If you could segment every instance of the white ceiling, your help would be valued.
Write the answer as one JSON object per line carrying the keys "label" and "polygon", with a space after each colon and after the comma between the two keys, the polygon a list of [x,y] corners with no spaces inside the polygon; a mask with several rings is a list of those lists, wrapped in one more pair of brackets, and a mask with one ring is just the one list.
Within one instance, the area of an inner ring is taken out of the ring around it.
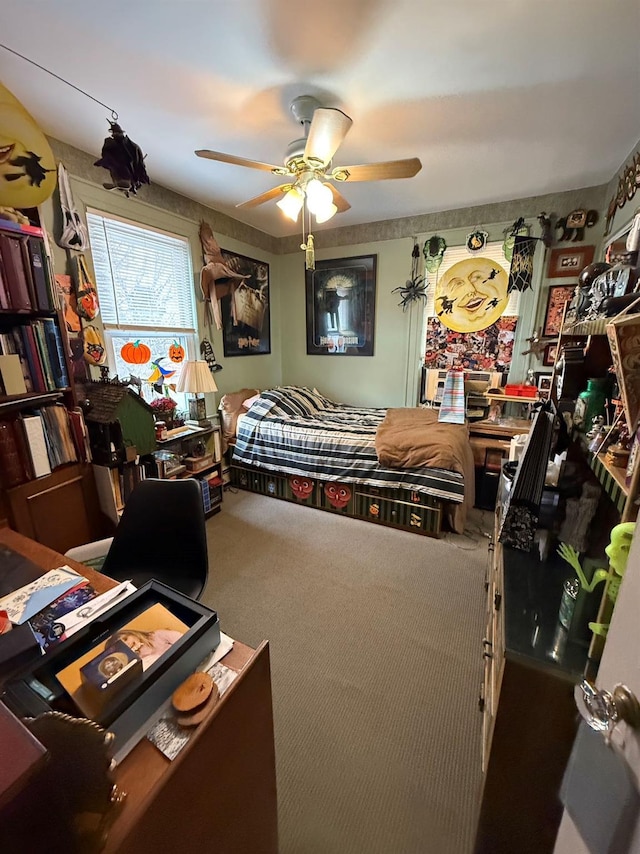
{"label": "white ceiling", "polygon": [[[352,207],[325,226],[351,225],[594,185],[608,181],[640,137],[640,3],[635,0],[361,0],[120,0],[102,3],[79,0],[33,0],[28,5],[2,2],[0,40],[117,109],[123,129],[144,149],[150,179],[277,236],[297,233],[299,227],[285,219],[273,201],[251,211],[237,211],[233,206],[282,182],[268,173],[195,158],[194,149],[209,148],[279,165],[289,142],[301,135],[287,108],[295,95],[314,94],[327,106],[339,106],[353,118],[353,127],[334,159],[334,166],[418,156],[424,167],[414,179],[339,185]],[[20,98],[48,134],[98,156],[106,129],[107,110],[5,50],[0,50],[0,80]],[[107,173],[96,169],[96,179],[107,180]]]}

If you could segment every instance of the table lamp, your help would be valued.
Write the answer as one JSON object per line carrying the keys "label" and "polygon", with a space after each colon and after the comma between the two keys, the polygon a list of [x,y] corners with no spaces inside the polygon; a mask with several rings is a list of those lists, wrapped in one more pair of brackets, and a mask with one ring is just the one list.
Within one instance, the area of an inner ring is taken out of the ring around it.
{"label": "table lamp", "polygon": [[176,386],[176,391],[190,393],[195,396],[189,400],[189,419],[187,423],[195,424],[199,426],[211,426],[211,422],[207,419],[205,398],[197,396],[207,393],[219,391],[206,361],[202,360],[185,361]]}

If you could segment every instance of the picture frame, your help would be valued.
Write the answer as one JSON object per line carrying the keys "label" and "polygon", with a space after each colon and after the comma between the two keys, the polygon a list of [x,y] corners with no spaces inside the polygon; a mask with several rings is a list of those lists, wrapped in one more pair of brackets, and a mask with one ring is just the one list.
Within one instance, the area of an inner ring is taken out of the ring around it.
{"label": "picture frame", "polygon": [[374,346],[377,255],[366,255],[339,259],[317,261],[315,270],[306,272],[305,282],[306,300],[307,355],[373,356]]}
{"label": "picture frame", "polygon": [[595,246],[591,245],[586,246],[579,245],[566,248],[563,247],[552,249],[550,256],[548,270],[548,278],[575,277],[589,264],[593,261],[595,253]]}
{"label": "picture frame", "polygon": [[553,367],[555,363],[557,356],[558,345],[557,342],[553,342],[546,345],[543,354],[542,365],[548,367]]}
{"label": "picture frame", "polygon": [[239,356],[262,355],[271,354],[270,321],[270,272],[268,263],[222,249],[221,252],[227,266],[245,278],[238,280],[229,280],[228,291],[221,299],[223,349],[225,358]]}
{"label": "picture frame", "polygon": [[541,391],[550,391],[552,384],[552,373],[547,373],[537,372],[537,388]]}
{"label": "picture frame", "polygon": [[550,337],[557,336],[561,330],[562,321],[565,303],[571,301],[573,297],[575,288],[573,285],[553,285],[548,288],[547,303],[542,335],[544,337]]}

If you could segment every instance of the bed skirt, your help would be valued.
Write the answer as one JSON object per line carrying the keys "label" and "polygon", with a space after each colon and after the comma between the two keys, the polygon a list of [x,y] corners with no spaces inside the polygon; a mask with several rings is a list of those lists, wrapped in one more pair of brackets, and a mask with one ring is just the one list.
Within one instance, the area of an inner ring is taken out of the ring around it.
{"label": "bed skirt", "polygon": [[440,537],[444,510],[442,500],[429,495],[400,488],[381,488],[362,484],[344,483],[283,474],[249,466],[231,464],[231,482],[234,486],[264,495],[339,514],[432,537]]}

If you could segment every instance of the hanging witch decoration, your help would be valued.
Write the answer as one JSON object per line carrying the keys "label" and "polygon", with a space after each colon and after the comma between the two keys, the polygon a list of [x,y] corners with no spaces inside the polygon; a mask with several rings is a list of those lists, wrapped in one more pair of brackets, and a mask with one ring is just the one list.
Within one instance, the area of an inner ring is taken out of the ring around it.
{"label": "hanging witch decoration", "polygon": [[111,137],[107,137],[104,141],[100,158],[93,165],[107,169],[111,177],[111,183],[104,183],[103,187],[108,190],[115,189],[121,191],[128,198],[130,194],[135,195],[142,184],[150,184],[144,163],[145,156],[139,146],[128,137],[116,120],[118,115],[114,113],[114,121],[109,120]]}
{"label": "hanging witch decoration", "polygon": [[419,245],[414,237],[414,244],[412,252],[411,277],[406,281],[404,286],[399,286],[391,290],[392,293],[400,293],[401,301],[397,304],[402,306],[404,312],[412,303],[422,299],[426,304],[427,298],[426,292],[428,285],[423,276],[418,273],[418,266],[420,254]]}

